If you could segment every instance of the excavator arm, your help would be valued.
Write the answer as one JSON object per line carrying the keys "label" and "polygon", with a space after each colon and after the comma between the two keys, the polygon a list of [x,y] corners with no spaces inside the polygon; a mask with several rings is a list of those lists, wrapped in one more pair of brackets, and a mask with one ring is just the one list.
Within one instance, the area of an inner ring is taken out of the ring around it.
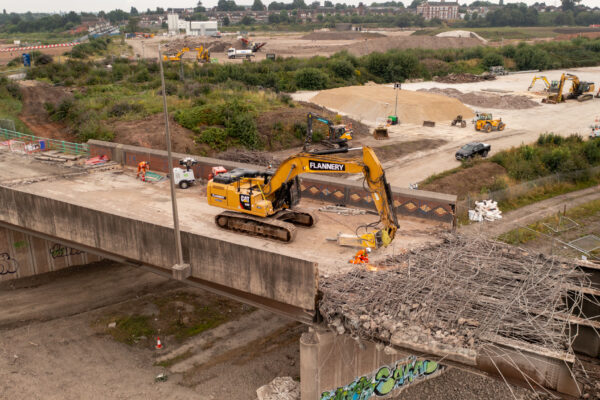
{"label": "excavator arm", "polygon": [[549,90],[551,85],[550,84],[546,77],[547,76],[534,76],[530,85],[527,90],[529,90],[528,91],[532,89],[537,80],[542,80],[544,83],[547,91],[548,90]]}
{"label": "excavator arm", "polygon": [[280,190],[300,174],[307,173],[342,173],[353,174],[362,173],[380,218],[379,222],[383,225],[383,229],[376,229],[357,238],[357,244],[367,247],[377,248],[388,245],[392,241],[399,226],[394,206],[391,188],[386,179],[384,171],[374,151],[369,147],[362,147],[362,156],[354,157],[341,157],[335,154],[348,152],[361,149],[344,149],[324,151],[320,154],[308,153],[300,153],[284,161],[262,189],[262,192],[266,198],[275,198]]}

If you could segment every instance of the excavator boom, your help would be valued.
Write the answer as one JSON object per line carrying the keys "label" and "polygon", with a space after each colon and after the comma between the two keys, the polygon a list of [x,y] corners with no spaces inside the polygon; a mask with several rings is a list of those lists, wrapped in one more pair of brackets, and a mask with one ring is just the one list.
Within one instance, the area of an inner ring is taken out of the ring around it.
{"label": "excavator boom", "polygon": [[[383,227],[354,238],[353,244],[365,247],[377,248],[388,245],[392,241],[399,226],[394,208],[391,188],[386,179],[384,170],[373,150],[367,146],[362,148],[329,150],[318,153],[302,152],[285,160],[274,173],[261,173],[254,171],[233,170],[230,176],[220,174],[208,183],[207,192],[209,204],[230,210],[230,212],[221,214],[216,219],[218,226],[239,231],[250,230],[250,234],[278,239],[286,242],[292,240],[293,233],[280,232],[281,220],[290,221],[299,225],[310,226],[314,223],[315,217],[306,212],[295,212],[293,206],[297,203],[299,194],[297,177],[304,173],[362,173],[380,218],[379,222]],[[361,150],[361,156],[343,157],[338,154]],[[268,227],[260,226],[262,217]],[[267,235],[261,234],[261,230],[270,231]],[[243,214],[250,214],[245,222]],[[233,175],[240,176],[237,180]]]}

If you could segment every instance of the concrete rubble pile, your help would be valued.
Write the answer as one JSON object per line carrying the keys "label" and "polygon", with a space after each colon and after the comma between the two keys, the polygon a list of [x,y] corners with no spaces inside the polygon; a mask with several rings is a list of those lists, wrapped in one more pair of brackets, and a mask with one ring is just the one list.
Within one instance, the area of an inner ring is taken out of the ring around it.
{"label": "concrete rubble pile", "polygon": [[320,284],[322,298],[319,308],[326,324],[337,334],[348,333],[354,337],[407,348],[416,343],[429,345],[433,353],[440,353],[442,348],[457,354],[463,351],[468,353],[501,340],[532,344],[560,352],[571,352],[572,339],[569,335],[565,318],[576,313],[574,304],[581,302],[580,293],[567,292],[565,287],[589,287],[590,283],[582,272],[573,266],[557,259],[531,253],[506,244],[478,237],[447,235],[440,244],[413,250],[343,274],[324,278]]}
{"label": "concrete rubble pile", "polygon": [[481,201],[475,201],[475,210],[469,210],[468,212],[469,220],[477,222],[487,221],[491,222],[502,218],[502,213],[499,209],[496,201],[490,200],[485,200]]}
{"label": "concrete rubble pile", "polygon": [[261,387],[257,391],[257,396],[258,400],[300,400],[300,386],[299,382],[295,381],[290,377],[287,377],[277,377],[270,383]]}
{"label": "concrete rubble pile", "polygon": [[505,109],[526,109],[540,106],[541,104],[524,95],[514,95],[508,94],[502,95],[493,93],[471,92],[467,92],[465,93],[453,88],[447,88],[443,89],[439,88],[433,88],[429,89],[419,89],[419,91],[443,95],[457,99],[466,104],[478,107],[486,108]]}
{"label": "concrete rubble pile", "polygon": [[496,78],[494,75],[485,73],[481,75],[476,75],[468,73],[450,73],[449,75],[434,78],[435,81],[445,83],[467,83],[478,82],[488,80],[495,80]]}

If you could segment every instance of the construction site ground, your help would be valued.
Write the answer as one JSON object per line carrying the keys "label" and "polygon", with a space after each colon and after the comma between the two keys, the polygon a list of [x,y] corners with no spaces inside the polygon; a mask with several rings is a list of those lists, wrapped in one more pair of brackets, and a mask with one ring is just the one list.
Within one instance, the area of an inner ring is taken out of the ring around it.
{"label": "construction site ground", "polygon": [[[575,133],[587,137],[590,125],[600,116],[600,98],[582,103],[572,99],[560,104],[541,104],[544,97],[542,85],[539,81],[532,91],[526,91],[534,75],[546,75],[550,81],[559,79],[562,72],[574,73],[583,81],[597,81],[600,74],[600,66],[566,70],[559,70],[498,76],[496,80],[467,83],[448,84],[432,81],[402,84],[398,100],[398,115],[402,113],[404,104],[410,104],[411,110],[415,107],[415,98],[426,99],[413,91],[423,89],[456,89],[463,93],[474,92],[481,96],[495,96],[504,95],[527,96],[541,105],[535,107],[516,109],[486,108],[465,104],[469,111],[492,112],[495,118],[500,117],[507,127],[501,132],[484,133],[475,131],[470,119],[466,128],[452,127],[447,107],[455,108],[457,100],[448,98],[448,103],[436,100],[434,109],[427,111],[429,118],[436,123],[434,127],[426,127],[414,122],[408,123],[401,120],[401,124],[389,127],[389,140],[383,141],[369,137],[359,140],[360,144],[375,146],[387,145],[425,139],[441,139],[446,141],[444,145],[416,152],[385,162],[386,173],[389,181],[399,187],[406,187],[410,184],[419,182],[430,176],[461,165],[453,155],[463,145],[472,141],[481,141],[491,145],[491,155],[498,151],[522,144],[534,142],[541,133],[552,132],[565,136]],[[378,119],[394,114],[395,94],[391,85],[343,88],[345,96],[333,99],[323,95],[329,91],[315,92],[301,92],[293,94],[293,99],[325,104],[331,109],[374,128]],[[363,101],[370,100],[369,107],[358,107],[348,102],[348,97]],[[432,107],[430,102],[420,102],[420,108],[425,109]],[[369,98],[365,97],[363,92],[369,92]]]}
{"label": "construction site ground", "polygon": [[[158,351],[154,349],[154,338],[130,345],[114,340],[107,325],[115,315],[155,317],[156,304],[172,302],[177,295],[187,294],[200,302],[219,299],[208,293],[139,269],[106,262],[66,270],[0,287],[0,300],[3,305],[0,319],[0,399],[63,399],[112,398],[135,399],[189,399],[212,400],[229,399],[256,400],[256,389],[278,376],[289,376],[299,380],[300,366],[298,339],[305,327],[265,312],[248,310],[244,316],[226,319],[222,324],[181,342],[170,336],[161,337],[165,349]],[[452,369],[439,377],[407,388],[395,399],[442,398],[461,400],[475,398],[513,399],[511,389],[521,399],[529,395],[525,391],[492,379]],[[155,382],[155,377],[164,372],[168,377],[167,382]]]}
{"label": "construction site ground", "polygon": [[[257,32],[248,38],[251,42],[262,43],[267,43],[260,51],[256,52],[252,60],[256,61],[265,60],[267,52],[283,57],[301,57],[328,56],[340,51],[346,50],[355,55],[360,56],[376,51],[383,52],[391,49],[426,48],[470,47],[483,44],[479,39],[471,38],[419,36],[410,36],[414,31],[400,30],[373,31],[373,34],[348,31],[344,32],[284,33],[265,33]],[[125,41],[134,49],[134,54],[144,58],[158,58],[158,45],[161,44],[163,51],[167,50],[174,53],[186,45],[192,50],[184,55],[184,59],[194,60],[197,54],[192,48],[202,45],[211,52],[211,57],[221,63],[226,62],[242,63],[243,59],[227,59],[227,48],[243,49],[242,43],[238,38],[239,34],[224,34],[222,38],[206,38],[181,35],[171,36],[159,36],[149,39],[132,39]]]}
{"label": "construction site ground", "polygon": [[[47,166],[29,156],[6,153],[0,155],[0,184],[7,183],[18,189],[79,205],[157,224],[172,226],[169,182],[165,179],[160,182],[143,182],[136,178],[136,171],[131,168],[81,174],[78,168]],[[200,184],[185,190],[177,189],[178,205],[182,230],[188,231],[299,258],[318,262],[320,274],[336,273],[350,267],[349,261],[357,249],[337,245],[334,239],[339,232],[353,234],[359,226],[379,220],[377,215],[356,215],[346,216],[318,211],[324,204],[303,198],[299,206],[310,210],[317,215],[318,223],[313,228],[298,228],[295,240],[288,244],[237,234],[219,229],[214,222],[214,216],[225,210],[207,205],[205,186]],[[411,218],[401,219],[401,228],[393,244],[377,252],[376,257],[394,254],[407,247],[432,240],[432,234],[439,230],[447,230],[447,225]],[[37,181],[36,176],[44,178]]]}

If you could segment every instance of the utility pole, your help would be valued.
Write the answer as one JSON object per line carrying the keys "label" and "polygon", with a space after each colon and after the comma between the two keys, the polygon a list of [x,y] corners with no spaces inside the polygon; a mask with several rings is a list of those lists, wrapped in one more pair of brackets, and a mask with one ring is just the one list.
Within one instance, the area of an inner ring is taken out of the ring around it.
{"label": "utility pole", "polygon": [[398,119],[397,112],[398,94],[399,89],[400,91],[401,85],[400,83],[395,83],[394,86],[395,92],[396,90],[395,108],[395,114],[396,120]]}
{"label": "utility pole", "polygon": [[165,130],[168,159],[168,165],[170,181],[171,195],[174,226],[175,240],[177,259],[177,263],[173,268],[173,274],[176,279],[185,279],[192,273],[189,265],[184,264],[180,231],[176,196],[175,191],[175,186],[173,176],[172,154],[167,102],[164,73],[161,50],[159,44],[158,51],[158,59],[160,67],[161,82],[163,101],[163,105],[165,121]]}

